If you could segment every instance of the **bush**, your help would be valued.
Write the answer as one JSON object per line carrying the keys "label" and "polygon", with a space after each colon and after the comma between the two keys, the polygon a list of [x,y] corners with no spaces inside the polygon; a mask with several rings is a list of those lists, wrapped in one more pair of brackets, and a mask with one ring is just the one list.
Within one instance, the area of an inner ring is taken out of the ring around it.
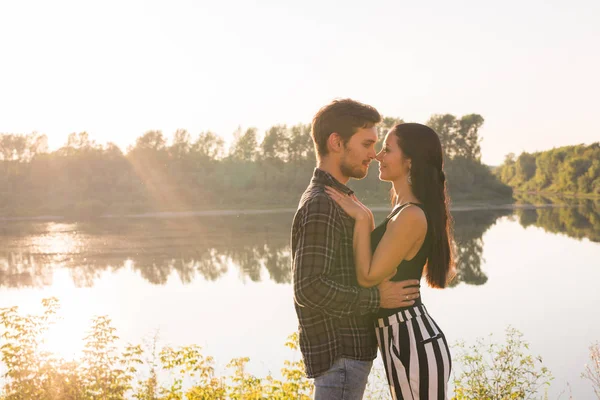
{"label": "bush", "polygon": [[[199,346],[163,347],[156,356],[156,339],[150,353],[150,361],[142,361],[148,358],[148,351],[140,345],[128,345],[120,353],[116,347],[117,336],[110,320],[104,316],[95,318],[85,341],[83,356],[80,360],[66,361],[41,350],[45,333],[55,320],[59,304],[55,297],[42,301],[44,311],[42,315],[19,315],[17,307],[0,309],[0,352],[1,360],[7,370],[0,400],[37,399],[41,400],[70,399],[88,400],[95,399],[113,400],[128,398],[143,400],[258,399],[305,400],[312,398],[313,384],[306,378],[303,361],[285,361],[282,371],[283,380],[276,380],[270,375],[263,379],[247,374],[245,368],[249,358],[236,358],[227,365],[234,372],[229,376],[215,376],[212,357],[203,355]],[[294,334],[287,339],[286,346],[294,351],[298,351],[298,335]],[[150,368],[147,378],[135,381],[139,367],[144,365]],[[159,376],[168,376],[167,382],[163,385],[159,380]]]}
{"label": "bush", "polygon": [[594,343],[590,348],[590,359],[591,363],[585,366],[585,371],[582,375],[583,378],[588,379],[592,383],[594,391],[598,399],[600,399],[600,343]]}
{"label": "bush", "polygon": [[[232,359],[227,367],[232,371],[229,375],[219,376],[215,374],[213,357],[203,355],[201,347],[193,345],[174,348],[167,346],[157,351],[155,338],[152,346],[128,345],[118,352],[116,331],[107,317],[96,317],[85,340],[83,356],[78,360],[67,361],[42,350],[45,333],[54,322],[59,305],[57,299],[51,298],[42,301],[44,311],[42,315],[19,315],[17,307],[0,309],[0,358],[7,370],[0,392],[0,400],[37,399],[41,400],[68,399],[88,400],[133,398],[141,400],[260,399],[293,400],[310,400],[314,391],[313,381],[306,378],[303,361],[285,361],[281,370],[282,380],[276,379],[270,374],[262,379],[246,372],[248,357]],[[463,342],[453,346],[454,368],[455,400],[476,399],[489,399],[500,400],[532,398],[553,379],[548,369],[543,366],[541,358],[526,354],[529,347],[518,330],[508,327],[503,345],[478,339],[476,344],[468,347]],[[376,363],[364,398],[382,398],[388,396],[388,388],[382,366]],[[597,343],[590,348],[590,362],[582,376],[592,382],[596,394],[600,399],[600,345]],[[289,335],[285,345],[296,353],[299,349],[298,334]],[[145,374],[137,368],[145,368]]]}
{"label": "bush", "polygon": [[525,353],[529,348],[529,344],[522,339],[523,334],[510,326],[506,331],[506,341],[503,345],[491,342],[487,343],[481,338],[467,350],[463,342],[456,344],[454,349],[458,349],[458,357],[455,357],[455,363],[461,366],[458,376],[454,371],[455,400],[478,399],[496,399],[500,400],[519,399],[528,399],[537,394],[542,386],[548,386],[553,378],[549,370],[543,366],[541,357],[534,357]]}

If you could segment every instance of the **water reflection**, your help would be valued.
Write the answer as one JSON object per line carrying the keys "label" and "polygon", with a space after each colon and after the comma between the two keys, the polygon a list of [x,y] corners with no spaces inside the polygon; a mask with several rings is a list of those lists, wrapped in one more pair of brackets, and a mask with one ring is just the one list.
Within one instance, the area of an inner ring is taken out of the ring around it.
{"label": "water reflection", "polygon": [[488,210],[484,211],[466,211],[453,213],[455,224],[454,236],[456,244],[456,260],[457,274],[454,280],[450,284],[451,288],[462,282],[473,285],[481,285],[486,283],[488,278],[482,270],[483,256],[482,256],[484,244],[482,238],[485,232],[492,227],[499,218],[508,215],[512,214],[512,210]]}
{"label": "water reflection", "polygon": [[[517,212],[520,224],[526,227],[530,225],[534,225],[542,228],[547,232],[564,234],[570,237],[581,239],[586,238],[593,242],[600,243],[600,200],[578,199],[572,199],[558,203],[554,203],[547,207],[531,209],[519,209]],[[525,197],[520,200],[525,204],[544,204],[548,203],[548,199],[537,197]]]}
{"label": "water reflection", "polygon": [[[214,282],[234,267],[242,280],[259,281],[266,279],[283,284],[291,283],[289,232],[292,213],[261,215],[159,219],[109,219],[83,223],[62,224],[25,221],[5,223],[0,229],[0,287],[41,287],[51,285],[55,267],[68,267],[75,287],[91,287],[103,273],[130,267],[147,281],[157,285],[164,285],[174,272],[184,285],[200,278]],[[458,274],[451,287],[462,283],[476,285],[486,284],[488,278],[482,270],[483,235],[500,217],[513,214],[511,210],[467,211],[454,213]],[[560,232],[577,238],[586,237],[593,241],[600,241],[600,208],[598,202],[582,202],[575,207],[561,208],[519,209],[515,214],[523,226],[533,225],[540,226],[551,232]],[[377,213],[376,220],[382,220],[386,213]]]}

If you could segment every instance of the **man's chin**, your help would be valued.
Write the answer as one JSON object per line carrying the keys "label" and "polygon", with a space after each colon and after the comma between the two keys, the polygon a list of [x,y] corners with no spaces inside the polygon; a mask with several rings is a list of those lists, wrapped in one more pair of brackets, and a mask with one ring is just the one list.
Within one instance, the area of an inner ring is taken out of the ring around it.
{"label": "man's chin", "polygon": [[354,167],[348,166],[343,163],[342,162],[341,169],[342,174],[350,178],[357,179],[362,179],[366,177],[368,173],[368,166],[364,166],[360,167],[355,165]]}
{"label": "man's chin", "polygon": [[352,178],[357,179],[361,179],[365,178],[368,174],[368,168],[367,168],[364,170],[358,169],[354,171],[353,170],[353,174]]}

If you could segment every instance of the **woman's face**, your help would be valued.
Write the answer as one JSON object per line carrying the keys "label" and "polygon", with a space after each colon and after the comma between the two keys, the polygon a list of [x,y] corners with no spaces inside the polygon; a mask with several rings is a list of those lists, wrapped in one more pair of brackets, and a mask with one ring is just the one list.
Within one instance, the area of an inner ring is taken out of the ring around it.
{"label": "woman's face", "polygon": [[398,144],[397,136],[394,133],[388,132],[384,141],[382,149],[377,155],[376,158],[379,163],[379,178],[383,181],[397,181],[401,179],[406,179],[410,169],[410,159],[406,158]]}

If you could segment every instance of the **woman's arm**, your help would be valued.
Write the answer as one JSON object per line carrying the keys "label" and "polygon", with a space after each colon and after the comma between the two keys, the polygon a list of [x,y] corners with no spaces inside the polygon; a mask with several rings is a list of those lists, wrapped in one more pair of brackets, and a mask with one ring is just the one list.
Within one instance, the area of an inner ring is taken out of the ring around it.
{"label": "woman's arm", "polygon": [[417,207],[408,206],[389,221],[386,230],[373,255],[370,246],[370,235],[366,234],[365,223],[357,220],[354,229],[354,249],[357,277],[359,284],[364,287],[376,286],[388,277],[395,275],[397,267],[410,253],[412,249],[423,242],[426,234],[427,224],[423,211]]}
{"label": "woman's arm", "polygon": [[364,217],[355,219],[353,239],[353,247],[357,279],[360,286],[367,287],[375,286],[378,282],[372,285],[369,280],[371,261],[371,248],[370,237],[372,230],[369,218]]}
{"label": "woman's arm", "polygon": [[417,207],[408,206],[389,221],[385,232],[375,252],[371,257],[370,235],[373,224],[369,214],[358,200],[329,189],[328,193],[355,221],[353,244],[356,270],[358,282],[363,287],[374,287],[395,273],[397,267],[407,256],[416,244],[421,244],[425,237],[427,226],[426,218],[422,210]]}

